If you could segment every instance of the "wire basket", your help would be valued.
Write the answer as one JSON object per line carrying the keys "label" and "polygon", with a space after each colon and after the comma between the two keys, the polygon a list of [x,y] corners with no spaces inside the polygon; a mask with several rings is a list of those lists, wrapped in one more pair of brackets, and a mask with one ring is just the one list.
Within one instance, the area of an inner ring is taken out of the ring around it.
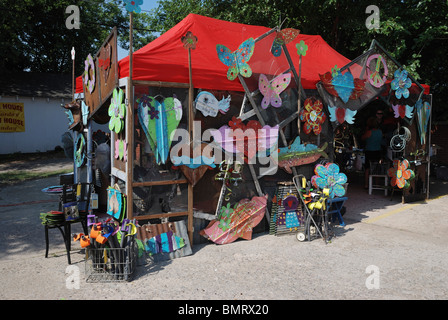
{"label": "wire basket", "polygon": [[135,241],[132,241],[129,246],[122,248],[111,248],[107,247],[101,248],[87,248],[86,253],[86,260],[85,264],[86,280],[88,282],[118,282],[131,281],[136,266],[138,250],[137,246],[135,245]]}

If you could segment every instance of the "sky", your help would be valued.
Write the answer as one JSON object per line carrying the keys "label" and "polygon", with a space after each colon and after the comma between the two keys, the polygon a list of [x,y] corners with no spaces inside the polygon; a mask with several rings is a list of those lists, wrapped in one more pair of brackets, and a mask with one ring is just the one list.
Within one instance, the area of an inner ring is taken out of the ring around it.
{"label": "sky", "polygon": [[[142,11],[149,11],[152,9],[157,7],[158,0],[143,0],[143,4],[141,6]],[[129,55],[129,51],[124,49],[120,47],[118,47],[118,60],[119,60]]]}

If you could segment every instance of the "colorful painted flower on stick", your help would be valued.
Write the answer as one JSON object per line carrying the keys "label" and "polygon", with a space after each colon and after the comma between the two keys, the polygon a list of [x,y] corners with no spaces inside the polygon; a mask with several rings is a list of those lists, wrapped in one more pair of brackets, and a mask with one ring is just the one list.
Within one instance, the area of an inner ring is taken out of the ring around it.
{"label": "colorful painted flower on stick", "polygon": [[301,121],[304,122],[303,128],[305,133],[308,134],[312,132],[317,135],[319,135],[322,129],[321,125],[325,122],[326,116],[323,110],[323,105],[320,100],[312,97],[306,99],[304,103],[304,107],[300,112],[299,116]]}
{"label": "colorful painted flower on stick", "polygon": [[199,39],[195,36],[193,34],[191,31],[189,31],[185,34],[186,35],[181,37],[181,40],[185,49],[190,49],[194,50],[196,48],[196,44],[198,40]]}
{"label": "colorful painted flower on stick", "polygon": [[144,4],[143,3],[143,0],[123,0],[126,5],[126,10],[129,12],[140,13],[141,11],[140,5]]}
{"label": "colorful painted flower on stick", "polygon": [[108,110],[108,114],[110,117],[109,126],[109,130],[114,131],[118,134],[124,126],[124,119],[126,110],[126,106],[123,102],[124,93],[123,90],[115,88],[113,92],[113,97],[112,95],[111,103]]}
{"label": "colorful painted flower on stick", "polygon": [[308,44],[307,46],[303,40],[300,41],[300,42],[296,44],[297,52],[298,55],[301,56],[306,56],[306,53],[308,49]]}
{"label": "colorful painted flower on stick", "polygon": [[410,181],[416,176],[413,170],[409,169],[410,164],[408,160],[404,159],[403,161],[398,160],[394,160],[393,167],[388,170],[388,174],[391,178],[391,185],[396,186],[401,189],[405,189],[410,187]]}
{"label": "colorful painted flower on stick", "polygon": [[391,85],[391,89],[395,91],[395,95],[397,99],[404,98],[408,98],[410,93],[409,92],[409,88],[411,87],[412,83],[411,79],[408,78],[408,72],[405,70],[399,71],[401,70],[396,70],[394,74],[394,80],[392,80]]}
{"label": "colorful painted flower on stick", "polygon": [[329,197],[332,198],[337,197],[341,197],[345,195],[345,189],[343,185],[347,182],[347,176],[343,173],[339,173],[340,169],[338,165],[334,163],[327,163],[325,166],[320,164],[316,165],[315,170],[314,168],[315,175],[311,178],[311,182],[314,187],[322,189],[327,188],[329,189]]}

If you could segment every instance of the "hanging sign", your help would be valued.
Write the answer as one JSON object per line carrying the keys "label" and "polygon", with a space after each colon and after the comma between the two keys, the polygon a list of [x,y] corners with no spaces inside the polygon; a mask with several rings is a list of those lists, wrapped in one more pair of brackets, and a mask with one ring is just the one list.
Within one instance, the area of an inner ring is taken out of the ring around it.
{"label": "hanging sign", "polygon": [[24,103],[16,103],[6,102],[4,103],[0,103],[0,132],[25,132]]}

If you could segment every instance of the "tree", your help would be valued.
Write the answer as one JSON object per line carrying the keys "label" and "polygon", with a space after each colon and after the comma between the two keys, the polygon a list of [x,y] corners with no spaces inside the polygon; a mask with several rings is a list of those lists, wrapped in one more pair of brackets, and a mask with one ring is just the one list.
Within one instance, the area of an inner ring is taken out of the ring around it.
{"label": "tree", "polygon": [[175,0],[161,0],[157,9],[148,18],[149,27],[163,33],[179,22],[190,13],[194,13],[228,21],[270,27],[275,27],[282,22],[284,27],[298,28],[303,34],[319,34],[336,50],[349,59],[354,59],[368,49],[374,38],[421,83],[430,85],[433,96],[433,118],[439,120],[448,120],[448,114],[443,105],[448,99],[448,90],[446,78],[447,70],[445,59],[448,54],[448,6],[447,1],[413,0],[376,1],[379,10],[380,24],[378,29],[368,29],[365,22],[369,16],[365,9],[373,2],[366,0],[263,0],[258,1],[244,0],[207,0],[197,1]]}
{"label": "tree", "polygon": [[[72,67],[70,50],[74,46],[76,51],[76,74],[80,74],[84,68],[84,61],[88,54],[95,54],[114,26],[118,27],[119,45],[125,48],[129,48],[129,16],[120,0],[113,2],[101,0],[62,0],[58,1],[46,0],[23,0],[19,2],[11,0],[0,0],[0,58],[0,73],[19,71],[27,71],[71,74]],[[134,14],[134,49],[137,49],[155,38],[148,30],[144,14]],[[66,20],[71,15],[66,13],[66,7],[74,4],[79,7],[80,17],[80,28],[67,29]]]}

